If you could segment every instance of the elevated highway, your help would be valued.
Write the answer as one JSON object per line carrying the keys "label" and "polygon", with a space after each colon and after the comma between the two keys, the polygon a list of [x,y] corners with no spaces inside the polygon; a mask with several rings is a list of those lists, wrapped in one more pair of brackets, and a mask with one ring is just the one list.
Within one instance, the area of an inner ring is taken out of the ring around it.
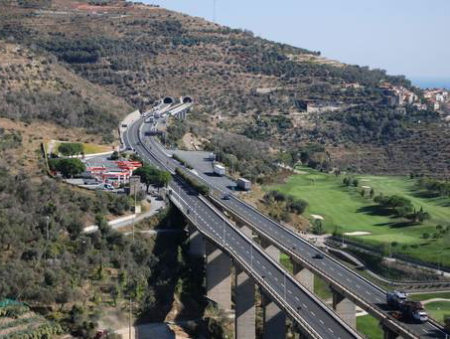
{"label": "elevated highway", "polygon": [[[390,337],[401,336],[405,338],[447,338],[442,326],[432,320],[425,323],[406,323],[394,319],[386,308],[385,297],[386,292],[373,283],[354,272],[299,236],[298,234],[265,216],[253,207],[232,195],[226,200],[221,198],[226,194],[230,193],[230,188],[201,171],[196,171],[196,176],[211,188],[209,198],[217,207],[228,212],[237,220],[251,227],[253,231],[261,235],[297,262],[326,281],[333,290],[356,304],[378,319]],[[160,153],[161,160],[165,158],[172,167],[181,165],[172,159],[167,160],[170,153],[163,148],[153,137],[146,140],[153,153]],[[324,258],[320,260],[313,259],[316,253],[321,253]],[[190,158],[186,158],[186,162],[190,162]]]}
{"label": "elevated highway", "polygon": [[[277,262],[273,259],[253,241],[246,236],[239,228],[227,221],[221,213],[216,209],[203,197],[198,195],[195,191],[174,175],[174,179],[169,185],[170,199],[177,206],[208,241],[231,257],[234,263],[247,273],[250,278],[260,286],[266,295],[297,323],[303,335],[313,338],[360,338],[359,334],[344,322],[331,310],[295,279]],[[125,146],[133,148],[141,157],[150,162],[173,173],[177,167],[189,174],[178,162],[168,156],[155,142],[153,138],[145,138],[142,129],[144,119],[140,120],[129,126],[124,136]],[[283,338],[282,332],[277,337]],[[241,300],[237,299],[237,304]]]}

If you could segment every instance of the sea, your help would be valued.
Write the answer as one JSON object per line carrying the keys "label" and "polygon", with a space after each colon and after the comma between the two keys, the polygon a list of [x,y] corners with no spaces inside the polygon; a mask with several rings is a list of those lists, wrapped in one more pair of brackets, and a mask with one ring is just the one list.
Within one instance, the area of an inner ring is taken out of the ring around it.
{"label": "sea", "polygon": [[410,78],[411,82],[416,86],[423,89],[430,88],[444,88],[450,90],[450,79],[446,79],[440,78],[439,79],[433,78]]}

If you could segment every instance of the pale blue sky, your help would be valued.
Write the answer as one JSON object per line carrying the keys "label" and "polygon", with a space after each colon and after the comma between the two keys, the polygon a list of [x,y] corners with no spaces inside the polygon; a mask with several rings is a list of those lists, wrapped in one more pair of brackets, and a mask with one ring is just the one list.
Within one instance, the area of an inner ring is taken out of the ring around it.
{"label": "pale blue sky", "polygon": [[[263,0],[216,0],[216,14],[217,22],[234,28],[243,28],[251,30],[257,35],[271,40],[288,43],[295,46],[321,51],[324,56],[349,63],[386,69],[390,74],[404,74],[410,78],[450,78],[450,0]],[[211,20],[213,15],[213,0],[145,0],[166,8],[205,18]]]}

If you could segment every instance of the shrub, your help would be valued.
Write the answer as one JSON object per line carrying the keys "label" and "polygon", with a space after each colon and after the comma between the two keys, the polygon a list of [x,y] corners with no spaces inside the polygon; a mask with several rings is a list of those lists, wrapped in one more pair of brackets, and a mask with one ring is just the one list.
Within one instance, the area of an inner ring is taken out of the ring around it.
{"label": "shrub", "polygon": [[176,168],[176,173],[181,177],[190,185],[196,189],[200,194],[204,195],[208,195],[209,193],[209,187],[205,185],[196,179],[193,178],[182,170],[178,168]]}

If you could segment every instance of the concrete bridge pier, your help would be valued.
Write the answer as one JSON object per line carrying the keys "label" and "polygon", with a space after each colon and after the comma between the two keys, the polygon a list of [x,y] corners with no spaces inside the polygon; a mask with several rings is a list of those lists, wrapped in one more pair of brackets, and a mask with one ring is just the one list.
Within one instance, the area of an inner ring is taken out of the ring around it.
{"label": "concrete bridge pier", "polygon": [[268,255],[277,262],[279,262],[280,258],[280,250],[274,245],[269,241],[263,238],[261,238],[260,244]]}
{"label": "concrete bridge pier", "polygon": [[384,325],[381,322],[380,325],[382,327],[383,331],[383,338],[386,339],[395,339],[400,338],[400,336],[389,328]]}
{"label": "concrete bridge pier", "polygon": [[195,257],[203,257],[205,254],[205,241],[202,235],[197,229],[196,227],[189,223],[188,225],[189,243],[189,254]]}
{"label": "concrete bridge pier", "polygon": [[337,291],[331,288],[332,294],[333,308],[340,317],[349,325],[353,328],[356,328],[356,308],[354,303],[350,300]]}
{"label": "concrete bridge pier", "polygon": [[293,264],[293,274],[295,277],[297,281],[298,281],[305,287],[310,291],[314,292],[314,274],[309,270],[303,266],[299,263],[294,260],[296,259],[291,259],[291,260]]}
{"label": "concrete bridge pier", "polygon": [[235,339],[256,339],[256,328],[255,320],[256,316],[255,301],[255,284],[245,271],[243,271],[237,264],[235,267]]}
{"label": "concrete bridge pier", "polygon": [[231,267],[232,263],[230,257],[212,243],[210,241],[206,241],[206,285],[207,297],[218,305],[222,309],[226,311],[231,310]]}
{"label": "concrete bridge pier", "polygon": [[271,339],[275,338],[280,339],[286,339],[286,316],[284,312],[279,308],[277,304],[273,302],[270,298],[263,294],[263,317],[264,321],[263,330],[263,339]]}

